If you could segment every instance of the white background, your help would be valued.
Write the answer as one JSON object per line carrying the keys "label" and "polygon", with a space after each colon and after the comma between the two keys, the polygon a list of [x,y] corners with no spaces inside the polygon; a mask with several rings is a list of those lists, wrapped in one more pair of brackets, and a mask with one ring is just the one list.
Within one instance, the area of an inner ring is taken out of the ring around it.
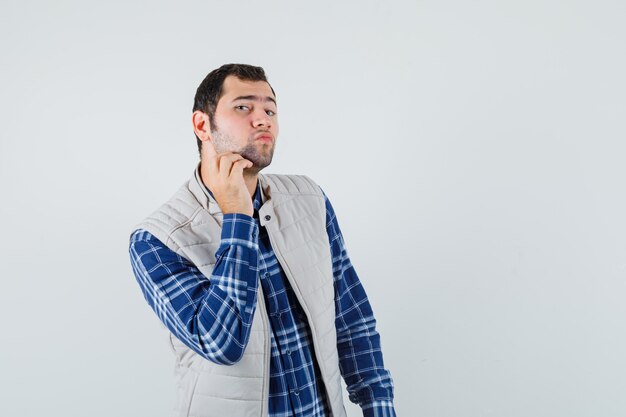
{"label": "white background", "polygon": [[[230,61],[263,66],[278,96],[281,131],[273,164],[264,172],[305,174],[315,179],[332,199],[352,258],[376,313],[386,364],[394,377],[397,411],[400,416],[550,416],[626,416],[626,200],[625,195],[626,7],[624,1],[441,1],[262,2],[50,1],[0,2],[0,146],[1,292],[0,416],[169,416],[174,402],[173,358],[158,320],[143,298],[130,268],[127,246],[132,227],[166,200],[191,174],[198,158],[190,120],[195,88],[210,70]],[[358,406],[346,403],[350,417],[361,415]]]}

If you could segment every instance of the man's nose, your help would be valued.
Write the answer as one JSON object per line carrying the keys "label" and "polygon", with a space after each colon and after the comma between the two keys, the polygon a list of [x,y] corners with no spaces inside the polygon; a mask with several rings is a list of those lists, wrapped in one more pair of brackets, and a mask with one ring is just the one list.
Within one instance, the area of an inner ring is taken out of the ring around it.
{"label": "man's nose", "polygon": [[255,112],[253,121],[253,125],[256,127],[270,127],[271,125],[271,119],[264,110],[259,112]]}

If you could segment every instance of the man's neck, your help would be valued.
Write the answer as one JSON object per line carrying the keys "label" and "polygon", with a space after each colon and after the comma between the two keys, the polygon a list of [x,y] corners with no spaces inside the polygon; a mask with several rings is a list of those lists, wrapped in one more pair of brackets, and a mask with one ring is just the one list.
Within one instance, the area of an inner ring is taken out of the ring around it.
{"label": "man's neck", "polygon": [[256,190],[258,178],[258,174],[248,175],[244,175],[244,180],[250,194],[251,198],[254,196]]}

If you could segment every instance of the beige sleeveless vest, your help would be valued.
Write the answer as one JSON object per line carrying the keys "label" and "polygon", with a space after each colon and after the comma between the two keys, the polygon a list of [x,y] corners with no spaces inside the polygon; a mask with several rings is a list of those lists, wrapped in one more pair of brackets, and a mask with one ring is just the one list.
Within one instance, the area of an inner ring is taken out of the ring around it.
{"label": "beige sleeveless vest", "polygon": [[[331,253],[326,228],[326,211],[322,190],[308,177],[300,175],[259,175],[263,203],[259,211],[260,224],[266,228],[273,249],[308,319],[314,346],[314,355],[318,363],[328,396],[329,405],[334,417],[345,417],[336,340],[334,293]],[[261,285],[258,285],[257,308],[254,315],[249,340],[241,360],[233,365],[218,365],[195,353],[170,333],[169,337],[176,357],[175,371],[178,393],[176,417],[259,417],[268,415],[270,340],[269,320]],[[194,175],[171,199],[136,227],[146,230],[155,236],[169,248],[196,265],[208,279],[215,263],[214,255],[220,244],[221,228],[223,215],[217,203],[206,190],[197,167]]]}

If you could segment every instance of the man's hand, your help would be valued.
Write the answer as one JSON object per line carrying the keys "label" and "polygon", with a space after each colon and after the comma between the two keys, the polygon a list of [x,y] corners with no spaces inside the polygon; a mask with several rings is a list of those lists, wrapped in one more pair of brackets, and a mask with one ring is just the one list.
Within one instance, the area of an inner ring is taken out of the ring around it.
{"label": "man's hand", "polygon": [[243,177],[243,169],[252,167],[253,163],[240,155],[232,152],[225,152],[211,157],[207,159],[208,179],[206,177],[207,185],[213,194],[220,208],[224,214],[231,213],[242,213],[251,216],[253,215],[253,206],[251,197]]}

